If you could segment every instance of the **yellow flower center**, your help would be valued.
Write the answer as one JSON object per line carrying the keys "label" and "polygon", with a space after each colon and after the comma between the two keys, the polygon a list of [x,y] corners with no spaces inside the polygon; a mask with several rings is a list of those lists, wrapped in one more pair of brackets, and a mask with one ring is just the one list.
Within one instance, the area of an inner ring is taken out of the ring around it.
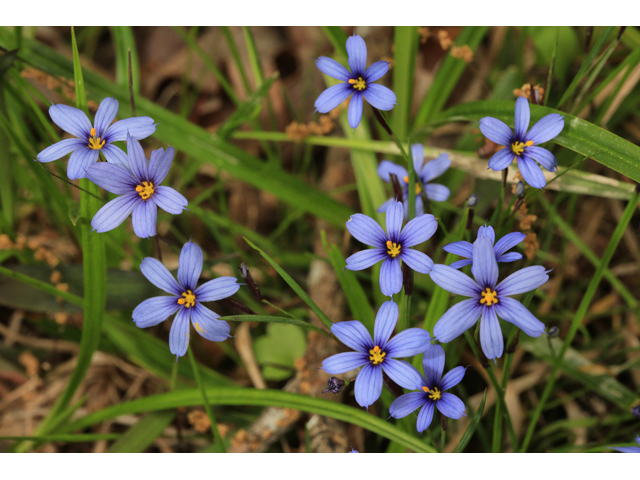
{"label": "yellow flower center", "polygon": [[361,91],[365,89],[366,87],[366,83],[362,77],[358,77],[358,79],[349,79],[348,83],[353,85],[353,88],[358,90]]}
{"label": "yellow flower center", "polygon": [[488,286],[485,290],[480,293],[481,297],[480,302],[480,304],[485,304],[486,302],[486,306],[490,306],[493,304],[497,304],[498,302],[497,292],[494,290],[492,291]]}
{"label": "yellow flower center", "polygon": [[99,150],[103,148],[105,144],[105,140],[101,140],[100,136],[96,138],[96,133],[95,128],[92,128],[90,132],[90,136],[88,140],[89,145],[88,146],[90,149]]}
{"label": "yellow flower center", "polygon": [[401,246],[400,244],[392,243],[389,239],[386,243],[388,250],[388,254],[393,258],[400,254]]}
{"label": "yellow flower center", "polygon": [[437,387],[432,388],[434,389],[430,389],[426,386],[421,387],[425,393],[429,393],[429,398],[435,401],[441,399],[442,395],[440,391]]}
{"label": "yellow flower center", "polygon": [[376,346],[368,352],[371,354],[369,358],[371,360],[374,365],[376,365],[383,362],[384,357],[386,356],[386,352],[382,352],[379,346],[376,345]]}
{"label": "yellow flower center", "polygon": [[195,306],[195,302],[196,298],[194,294],[193,294],[191,290],[187,290],[187,292],[183,292],[182,295],[183,298],[178,299],[177,303],[186,307],[186,308],[190,308]]}
{"label": "yellow flower center", "polygon": [[152,182],[142,181],[142,185],[138,185],[135,189],[138,193],[144,200],[148,200],[154,192],[154,186]]}
{"label": "yellow flower center", "polygon": [[526,144],[522,142],[513,142],[511,146],[512,152],[519,156],[522,154],[525,147],[529,147],[533,145],[533,140],[532,142],[531,140],[526,142]]}
{"label": "yellow flower center", "polygon": [[[420,194],[422,190],[420,184],[416,182],[415,187],[415,194],[418,195]],[[408,176],[404,176],[403,179],[404,182],[408,184],[409,182],[409,178]]]}

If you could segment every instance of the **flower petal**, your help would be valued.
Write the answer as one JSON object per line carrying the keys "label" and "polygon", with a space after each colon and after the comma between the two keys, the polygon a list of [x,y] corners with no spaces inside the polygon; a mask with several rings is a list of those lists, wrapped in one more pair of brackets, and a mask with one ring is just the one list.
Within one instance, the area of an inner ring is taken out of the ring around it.
{"label": "flower petal", "polygon": [[453,306],[439,319],[434,328],[433,336],[443,343],[447,343],[456,338],[473,326],[481,315],[482,311],[477,299],[475,298],[461,301]]}
{"label": "flower petal", "polygon": [[495,307],[484,307],[480,323],[480,341],[482,349],[485,355],[489,360],[493,359],[500,358],[503,352],[504,346],[504,342],[500,326]]}
{"label": "flower petal", "polygon": [[458,419],[464,416],[465,406],[461,399],[454,395],[449,393],[443,393],[441,399],[436,402],[436,406],[441,413],[446,417],[453,419]]}
{"label": "flower petal", "polygon": [[515,295],[528,292],[537,288],[547,282],[549,278],[548,273],[543,266],[530,266],[515,272],[506,278],[496,287],[499,297]]}
{"label": "flower petal", "polygon": [[416,250],[409,248],[402,250],[400,256],[401,260],[414,271],[424,274],[429,274],[434,264],[431,258],[425,254]]}
{"label": "flower petal", "polygon": [[399,309],[396,303],[391,300],[383,303],[377,313],[374,325],[374,337],[373,335],[374,346],[379,346],[383,351],[396,325],[398,319]]}
{"label": "flower petal", "polygon": [[178,281],[183,288],[192,290],[196,290],[196,286],[202,271],[203,263],[203,253],[200,247],[196,244],[190,241],[189,241],[182,248],[179,259],[178,276]]}
{"label": "flower petal", "polygon": [[533,337],[537,337],[544,333],[545,325],[540,321],[525,307],[518,301],[508,297],[501,297],[499,303],[494,307],[497,314],[503,319],[516,326],[529,336]]}
{"label": "flower petal", "polygon": [[391,296],[397,293],[402,289],[403,279],[400,263],[398,258],[393,258],[387,257],[383,262],[381,268],[379,282],[382,293],[386,296]]}
{"label": "flower petal", "polygon": [[136,183],[131,174],[115,164],[105,162],[101,162],[92,165],[87,169],[86,178],[102,188],[116,195],[121,195],[131,193],[135,193]]}
{"label": "flower petal", "polygon": [[134,323],[140,328],[145,328],[157,325],[175,313],[180,306],[177,302],[177,298],[173,296],[159,296],[147,299],[140,303],[134,310],[132,316]]}
{"label": "flower petal", "polygon": [[396,202],[395,205],[391,205],[386,212],[386,227],[388,236],[391,241],[395,242],[400,240],[400,233],[401,233],[404,215],[404,208],[402,202]]}
{"label": "flower petal", "polygon": [[355,383],[355,394],[356,402],[361,406],[367,408],[377,400],[381,396],[383,380],[382,371],[380,367],[367,364],[362,368],[357,377]]}
{"label": "flower petal", "polygon": [[195,290],[194,293],[198,302],[202,302],[217,301],[231,296],[237,292],[241,285],[237,283],[237,279],[234,277],[224,276],[226,277],[220,277],[206,282]]}
{"label": "flower petal", "polygon": [[479,292],[483,289],[467,275],[449,266],[437,264],[432,267],[430,274],[430,278],[440,287],[452,293],[469,297],[475,297],[477,303],[479,296]]}
{"label": "flower petal", "polygon": [[321,72],[333,78],[346,82],[352,77],[349,71],[342,65],[338,62],[333,59],[324,56],[320,56],[316,61],[316,65]]}
{"label": "flower petal", "polygon": [[86,114],[80,109],[66,105],[61,104],[57,105],[52,105],[49,109],[50,116],[53,122],[66,132],[71,134],[88,144],[88,140],[92,126],[90,121]]}
{"label": "flower petal", "polygon": [[420,172],[420,175],[424,183],[427,183],[440,176],[445,173],[446,170],[448,170],[451,164],[451,161],[448,154],[444,153],[439,156],[435,159],[428,162],[423,166]]}
{"label": "flower petal", "polygon": [[509,147],[497,151],[489,160],[488,167],[495,171],[500,171],[510,166],[513,162],[515,155]]}
{"label": "flower petal", "polygon": [[403,187],[407,185],[407,182],[403,178],[408,177],[408,173],[405,168],[392,162],[388,160],[383,160],[379,165],[377,171],[378,174],[382,180],[388,183],[391,183],[390,174],[392,173],[396,175],[401,186]]}
{"label": "flower petal", "polygon": [[421,176],[422,169],[425,161],[424,154],[424,148],[421,143],[411,144],[411,151],[413,162],[414,170],[418,176]]}
{"label": "flower petal", "polygon": [[524,139],[525,142],[529,141],[533,141],[535,146],[536,145],[544,143],[556,137],[561,132],[564,127],[564,116],[554,113],[546,116],[541,119],[529,130]]}
{"label": "flower petal", "polygon": [[392,417],[397,419],[405,417],[412,413],[422,406],[426,401],[425,396],[423,392],[409,392],[399,397],[393,401],[389,408],[389,415]]}
{"label": "flower petal", "polygon": [[96,136],[100,138],[104,138],[104,134],[117,115],[119,108],[119,102],[114,98],[106,98],[101,101],[94,119],[94,124],[96,132]]}
{"label": "flower petal", "polygon": [[156,187],[153,196],[153,201],[161,208],[168,213],[176,215],[182,213],[188,204],[187,199],[173,188],[165,186],[160,186]]}
{"label": "flower petal", "polygon": [[513,136],[511,129],[502,121],[492,117],[485,117],[480,120],[479,128],[483,135],[493,142],[505,146],[510,147]]}
{"label": "flower petal", "polygon": [[541,147],[533,146],[525,148],[525,154],[536,161],[546,169],[551,172],[555,172],[557,165],[557,160],[553,154],[548,150]]}
{"label": "flower petal", "polygon": [[367,51],[366,45],[361,36],[355,34],[348,38],[346,44],[346,48],[348,56],[348,63],[352,73],[352,76],[363,76],[366,69]]}
{"label": "flower petal", "polygon": [[325,370],[326,373],[331,374],[339,374],[348,372],[369,363],[368,355],[361,352],[343,352],[329,357],[323,361],[321,368]]}
{"label": "flower petal", "polygon": [[[380,213],[385,213],[389,206],[390,206],[396,202],[397,200],[393,198],[391,198],[385,202],[378,208],[377,212]],[[406,209],[405,207],[405,211],[406,213]]]}
{"label": "flower petal", "polygon": [[425,192],[427,196],[430,200],[435,201],[441,202],[445,201],[449,198],[450,194],[450,190],[446,186],[439,184],[430,183],[425,185]]}
{"label": "flower petal", "polygon": [[478,285],[483,289],[489,287],[493,289],[497,282],[499,273],[492,240],[486,236],[478,236],[473,245],[473,262],[471,270]]}
{"label": "flower petal", "polygon": [[86,148],[87,142],[76,138],[71,138],[69,139],[65,139],[50,146],[41,151],[37,156],[37,160],[43,163],[50,162],[61,158],[77,149]]}
{"label": "flower petal", "polygon": [[522,254],[515,252],[511,252],[500,256],[501,257],[497,257],[497,261],[500,262],[513,262],[519,260],[523,258]]}
{"label": "flower petal", "polygon": [[515,130],[515,137],[518,139],[523,139],[528,128],[530,119],[530,111],[529,104],[528,100],[524,97],[520,97],[516,100],[515,111],[515,118],[514,122]]}
{"label": "flower petal", "polygon": [[166,151],[161,148],[151,152],[149,164],[149,177],[154,185],[159,185],[164,181],[171,167],[175,151],[173,147],[169,147]]}
{"label": "flower petal", "polygon": [[348,122],[351,128],[355,129],[359,124],[362,118],[363,110],[363,101],[362,94],[355,91],[351,98],[348,109]]}
{"label": "flower petal", "polygon": [[142,201],[138,194],[135,191],[134,193],[123,195],[112,200],[103,206],[96,214],[91,221],[91,225],[93,229],[100,233],[109,231],[119,226],[131,213],[137,204]]}
{"label": "flower petal", "polygon": [[128,156],[123,150],[116,146],[111,144],[106,144],[101,150],[107,161],[122,168],[128,172],[132,176],[131,168],[129,162]]}
{"label": "flower petal", "polygon": [[379,61],[375,62],[367,68],[364,74],[364,80],[368,83],[376,81],[386,74],[389,69],[389,62],[385,61]]}
{"label": "flower petal", "polygon": [[459,366],[449,371],[441,380],[440,385],[443,391],[447,390],[457,385],[461,381],[464,376],[466,372],[466,367]]}
{"label": "flower petal", "polygon": [[145,257],[140,264],[140,269],[143,275],[155,286],[166,292],[180,297],[184,290],[182,288],[164,265],[156,259],[151,257]]}
{"label": "flower petal", "polygon": [[477,237],[486,236],[490,239],[492,245],[496,244],[495,243],[495,232],[493,228],[493,227],[484,225],[486,226],[480,226],[478,232]]}
{"label": "flower petal", "polygon": [[419,412],[417,420],[417,431],[422,434],[430,425],[432,421],[434,412],[434,401],[427,401]]}
{"label": "flower petal", "polygon": [[388,255],[385,250],[376,248],[372,249],[369,249],[355,253],[346,259],[346,269],[353,271],[357,271],[365,269],[385,259]]}
{"label": "flower petal", "polygon": [[418,370],[406,361],[385,358],[381,365],[383,370],[389,377],[393,381],[400,386],[407,389],[417,389],[421,387],[422,382],[422,378]]}
{"label": "flower petal", "polygon": [[157,213],[157,206],[154,201],[150,199],[150,200],[140,202],[134,207],[132,217],[132,224],[134,232],[139,238],[148,238],[156,235]]}
{"label": "flower petal", "polygon": [[346,223],[346,227],[353,237],[365,244],[370,246],[377,247],[385,246],[387,240],[387,236],[383,229],[375,220],[368,216],[363,214],[353,214]]}
{"label": "flower petal", "polygon": [[200,304],[198,303],[191,309],[191,321],[198,334],[207,340],[219,342],[223,341],[230,337],[230,325],[225,321],[219,320],[220,316],[214,312]]}
{"label": "flower petal", "polygon": [[109,143],[127,140],[128,144],[127,135],[128,135],[137,140],[141,140],[146,138],[153,134],[156,130],[156,125],[153,119],[147,116],[135,117],[121,120],[111,125],[106,131],[104,139]]}
{"label": "flower petal", "polygon": [[420,244],[431,238],[437,229],[437,222],[435,218],[432,214],[423,214],[409,221],[402,230],[400,241],[403,248],[412,247]]}
{"label": "flower petal", "polygon": [[640,453],[640,447],[617,447],[614,446],[610,447],[606,447],[615,450],[622,453]]}
{"label": "flower petal", "polygon": [[518,167],[525,181],[534,188],[542,188],[546,186],[546,180],[540,167],[532,159],[525,155],[518,158]]}
{"label": "flower petal", "polygon": [[85,178],[86,172],[91,165],[96,163],[99,157],[99,151],[88,148],[78,148],[71,154],[67,168],[67,174],[69,179],[73,180],[81,178]]}
{"label": "flower petal", "polygon": [[409,328],[399,333],[387,342],[386,349],[387,355],[392,358],[404,358],[413,356],[427,351],[431,346],[431,337],[428,331],[420,328]]}
{"label": "flower petal", "polygon": [[317,111],[321,113],[327,113],[339,106],[343,102],[355,91],[349,86],[351,85],[342,83],[330,87],[323,91],[316,100],[314,105]]}
{"label": "flower petal", "polygon": [[355,350],[361,352],[366,353],[373,348],[372,339],[370,333],[360,321],[355,320],[353,321],[345,321],[334,323],[331,327],[331,331],[342,343]]}
{"label": "flower petal", "polygon": [[190,333],[189,330],[189,319],[190,313],[188,308],[180,308],[172,324],[169,337],[169,344],[171,353],[176,355],[178,357],[184,356],[186,354],[189,344]]}
{"label": "flower petal", "polygon": [[451,268],[458,269],[462,268],[469,265],[472,265],[472,260],[460,260],[455,262],[454,262],[449,265]]}
{"label": "flower petal", "polygon": [[458,241],[449,244],[443,247],[444,251],[467,258],[472,258],[473,254],[473,246],[470,242],[464,241]]}
{"label": "flower petal", "polygon": [[397,103],[397,98],[394,92],[387,87],[379,84],[369,83],[363,93],[364,97],[370,105],[379,110],[386,111],[392,110]]}
{"label": "flower petal", "polygon": [[425,378],[427,381],[428,387],[432,387],[440,383],[445,364],[445,353],[443,347],[440,345],[433,345],[423,354],[423,370]]}
{"label": "flower petal", "polygon": [[518,244],[522,242],[526,238],[525,234],[518,232],[513,232],[506,235],[496,242],[494,246],[494,252],[497,258],[499,257]]}
{"label": "flower petal", "polygon": [[138,140],[128,134],[127,137],[127,144],[129,163],[133,174],[139,182],[145,181],[149,181],[148,163],[143,149]]}

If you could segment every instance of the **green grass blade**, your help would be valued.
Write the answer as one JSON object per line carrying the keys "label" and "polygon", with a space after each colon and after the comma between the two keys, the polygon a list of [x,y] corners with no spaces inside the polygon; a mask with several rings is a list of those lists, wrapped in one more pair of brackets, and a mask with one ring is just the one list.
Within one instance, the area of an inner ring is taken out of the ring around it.
{"label": "green grass blade", "polygon": [[485,389],[482,400],[475,413],[471,422],[467,428],[455,450],[454,453],[459,453],[463,452],[473,435],[483,415],[486,401],[487,390]]}
{"label": "green grass blade", "polygon": [[281,323],[294,325],[311,330],[315,331],[327,336],[332,336],[326,330],[304,321],[288,317],[283,317],[259,315],[232,315],[230,316],[222,317],[218,320],[229,321],[251,321],[269,323]]}
{"label": "green grass blade", "polygon": [[[206,392],[210,405],[259,406],[274,406],[293,409],[326,416],[362,427],[380,436],[401,444],[417,452],[434,452],[433,448],[414,436],[403,431],[393,424],[370,414],[363,410],[328,400],[277,390],[266,389],[261,390],[238,388],[208,388]],[[64,433],[83,429],[121,415],[142,413],[184,407],[202,405],[201,392],[197,389],[188,389],[155,395],[105,408],[64,426]]]}
{"label": "green grass blade", "polygon": [[109,453],[142,453],[154,442],[171,423],[177,414],[174,410],[166,411],[151,412],[130,428],[123,434],[111,445],[107,451]]}
{"label": "green grass blade", "polygon": [[120,85],[129,85],[129,49],[131,52],[131,66],[133,82],[133,92],[138,95],[140,91],[140,69],[136,45],[132,27],[128,26],[111,26],[116,58],[116,82]]}
{"label": "green grass blade", "polygon": [[394,35],[395,45],[393,75],[393,90],[397,98],[397,105],[393,108],[392,124],[394,133],[401,139],[406,139],[409,131],[409,119],[412,103],[412,95],[414,88],[414,79],[416,55],[419,42],[418,39],[418,27],[414,26],[396,26]]}

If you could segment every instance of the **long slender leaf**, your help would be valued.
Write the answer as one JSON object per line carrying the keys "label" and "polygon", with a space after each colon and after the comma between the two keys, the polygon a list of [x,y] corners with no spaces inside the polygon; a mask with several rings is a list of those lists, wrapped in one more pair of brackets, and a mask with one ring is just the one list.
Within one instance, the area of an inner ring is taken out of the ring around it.
{"label": "long slender leaf", "polygon": [[485,389],[482,400],[478,407],[475,413],[471,422],[467,428],[455,450],[454,453],[459,453],[463,452],[473,435],[483,415],[486,401],[487,390]]}
{"label": "long slender leaf", "polygon": [[283,317],[259,315],[230,315],[232,316],[221,317],[220,320],[229,321],[252,321],[268,323],[281,323],[294,325],[313,330],[328,336],[331,336],[326,330],[304,321],[288,317]]}
{"label": "long slender leaf", "polygon": [[112,444],[108,450],[108,453],[139,453],[143,452],[148,448],[173,420],[176,415],[176,411],[159,411],[150,413],[140,420],[119,437],[117,441]]}

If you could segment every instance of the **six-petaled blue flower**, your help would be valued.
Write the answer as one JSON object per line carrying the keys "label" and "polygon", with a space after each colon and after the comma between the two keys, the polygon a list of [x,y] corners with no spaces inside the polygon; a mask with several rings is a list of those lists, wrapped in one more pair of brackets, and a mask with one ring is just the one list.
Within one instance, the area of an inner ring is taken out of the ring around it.
{"label": "six-petaled blue flower", "polygon": [[375,320],[373,339],[364,325],[359,321],[343,321],[332,325],[331,332],[348,347],[353,348],[356,352],[347,352],[334,355],[323,361],[322,367],[328,374],[341,374],[362,366],[355,383],[355,397],[358,404],[367,408],[377,400],[382,393],[383,371],[397,384],[404,388],[413,389],[419,388],[421,380],[419,372],[407,362],[395,358],[409,357],[427,351],[430,346],[430,335],[426,330],[415,328],[406,329],[390,339],[397,322],[399,310],[397,305],[392,301],[387,301],[380,307]]}
{"label": "six-petaled blue flower", "polygon": [[[411,148],[416,175],[420,178],[425,187],[425,193],[428,199],[434,201],[446,201],[450,194],[449,189],[443,185],[430,182],[444,173],[450,166],[451,162],[447,154],[443,154],[431,161],[424,163],[424,148],[422,144],[414,144]],[[390,173],[395,174],[403,190],[403,201],[405,209],[405,218],[408,218],[408,189],[409,175],[406,169],[388,160],[383,160],[378,167],[378,173],[384,182],[390,182]],[[424,214],[424,209],[423,200],[421,196],[422,188],[417,181],[415,187],[415,205],[416,216]],[[392,198],[383,204],[378,210],[378,212],[385,212],[387,208],[396,200]]]}
{"label": "six-petaled blue flower", "polygon": [[72,180],[85,177],[86,170],[97,161],[101,151],[108,162],[123,166],[128,163],[125,154],[119,147],[115,146],[113,142],[126,140],[128,134],[138,140],[146,138],[155,132],[156,126],[150,117],[137,117],[121,120],[111,125],[116,116],[119,108],[119,102],[112,98],[104,98],[100,104],[96,113],[93,127],[87,116],[82,110],[66,105],[52,105],[49,109],[50,116],[54,123],[64,130],[77,138],[63,140],[45,149],[38,154],[37,160],[41,162],[52,162],[72,152],[67,169],[67,176]]}
{"label": "six-petaled blue flower", "polygon": [[403,278],[400,263],[400,259],[415,271],[428,275],[434,262],[426,254],[410,248],[426,241],[434,234],[437,228],[437,222],[432,214],[424,214],[411,220],[402,228],[404,209],[402,202],[395,202],[390,205],[386,212],[386,218],[387,234],[374,219],[363,214],[353,214],[345,225],[350,233],[361,242],[375,248],[355,253],[346,259],[346,268],[355,271],[362,270],[382,261],[379,280],[381,290],[384,295],[391,296],[399,292],[402,288]]}
{"label": "six-petaled blue flower", "polygon": [[448,343],[471,328],[481,316],[480,331],[480,339],[483,351],[488,359],[500,358],[503,352],[504,343],[498,316],[520,328],[523,332],[532,337],[540,336],[544,331],[544,324],[532,315],[526,307],[508,296],[528,292],[544,284],[548,279],[548,272],[541,266],[530,266],[515,272],[498,284],[498,267],[492,241],[488,236],[479,236],[473,244],[473,263],[471,269],[475,281],[460,271],[445,265],[434,265],[429,276],[437,285],[450,292],[472,298],[460,302],[453,306],[439,319],[434,328],[434,337],[443,343]]}
{"label": "six-petaled blue flower", "polygon": [[352,95],[348,111],[348,119],[350,127],[355,129],[360,123],[363,112],[363,97],[376,109],[386,111],[393,109],[396,102],[396,96],[389,88],[372,82],[381,78],[389,69],[389,63],[385,61],[379,61],[366,68],[367,50],[364,40],[358,35],[354,35],[347,40],[346,47],[350,71],[333,59],[321,56],[316,61],[316,65],[323,73],[343,82],[328,88],[319,96],[315,103],[316,110],[322,113],[326,113],[334,109]]}
{"label": "six-petaled blue flower", "polygon": [[633,446],[629,447],[616,446],[606,447],[624,453],[640,453],[640,436],[636,436],[636,439],[635,439],[639,446],[637,447]]}
{"label": "six-petaled blue flower", "polygon": [[421,408],[417,420],[417,429],[420,434],[430,426],[436,407],[445,418],[458,419],[464,415],[465,405],[457,396],[445,391],[457,385],[465,375],[465,368],[460,366],[453,369],[442,378],[445,362],[445,353],[443,347],[439,345],[434,345],[423,355],[423,366],[424,376],[421,376],[422,383],[419,391],[406,393],[391,403],[389,410],[390,417],[403,418]]}
{"label": "six-petaled blue flower", "polygon": [[[495,233],[492,227],[481,226],[476,237],[485,236],[489,237],[494,247],[495,256],[497,262],[512,262],[522,259],[522,254],[515,252],[506,252],[521,242],[526,238],[525,234],[518,232],[513,232],[506,235],[495,243]],[[456,241],[442,248],[447,252],[467,258],[467,259],[454,262],[449,266],[457,269],[472,264],[473,258],[473,246],[470,242],[464,241]]]}
{"label": "six-petaled blue flower", "polygon": [[151,153],[150,162],[146,159],[144,151],[139,142],[129,135],[127,139],[128,153],[128,163],[121,166],[103,162],[93,165],[87,170],[87,178],[104,189],[120,196],[104,205],[96,214],[92,220],[91,225],[97,232],[104,232],[117,228],[133,211],[132,220],[134,232],[138,237],[145,238],[156,235],[157,206],[172,214],[180,214],[188,203],[185,197],[172,188],[160,185],[166,177],[172,164],[174,153],[173,148],[155,150]]}
{"label": "six-petaled blue flower", "polygon": [[557,168],[557,161],[554,155],[546,149],[536,146],[553,139],[561,132],[564,126],[564,116],[555,113],[547,115],[540,120],[527,132],[530,120],[530,111],[528,99],[521,97],[516,100],[515,113],[515,133],[504,122],[492,117],[485,117],[480,120],[480,129],[484,136],[495,143],[507,147],[496,152],[489,161],[488,167],[495,171],[505,170],[515,159],[523,178],[532,186],[536,188],[542,188],[547,184],[544,175],[537,162],[552,173]]}
{"label": "six-petaled blue flower", "polygon": [[187,242],[180,252],[177,282],[162,262],[150,257],[143,259],[140,268],[145,277],[154,285],[172,295],[149,298],[138,305],[133,312],[133,320],[138,327],[143,328],[157,325],[178,311],[171,328],[169,339],[170,352],[178,357],[183,356],[187,351],[190,335],[189,319],[200,336],[211,341],[223,341],[229,337],[230,328],[227,322],[218,320],[220,316],[202,305],[201,302],[217,301],[228,297],[236,293],[240,286],[234,277],[221,277],[209,281],[197,288],[197,284],[203,267],[203,254],[201,248],[195,243]]}

